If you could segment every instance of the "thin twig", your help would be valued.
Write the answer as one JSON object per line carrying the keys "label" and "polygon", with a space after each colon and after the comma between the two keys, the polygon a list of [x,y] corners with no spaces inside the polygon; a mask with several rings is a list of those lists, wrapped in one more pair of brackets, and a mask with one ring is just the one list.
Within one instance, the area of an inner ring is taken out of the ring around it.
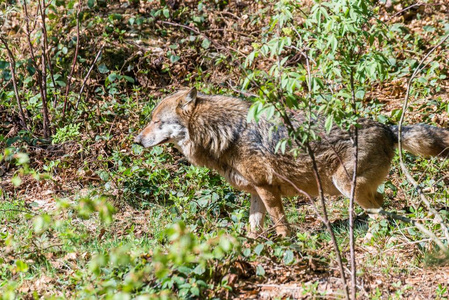
{"label": "thin twig", "polygon": [[[65,93],[63,109],[62,114],[62,118],[64,118],[67,106],[68,99],[68,95],[70,90],[72,76],[76,65],[79,48],[80,31],[79,30],[79,16],[82,5],[82,1],[79,1],[78,5],[78,9],[76,17],[76,37],[77,39],[76,44],[75,51],[70,72],[67,78],[67,84]],[[54,102],[54,107],[56,106],[56,102]]]}
{"label": "thin twig", "polygon": [[432,239],[428,238],[427,239],[423,239],[416,241],[410,241],[408,242],[395,245],[390,248],[389,248],[382,252],[385,252],[391,251],[395,249],[403,246],[407,246],[415,244],[419,244],[420,243],[432,241]]}
{"label": "thin twig", "polygon": [[[309,143],[307,143],[308,153],[312,160],[313,164],[313,168],[315,176],[319,191],[319,197],[322,205],[323,215],[322,219],[328,230],[331,236],[332,242],[335,250],[340,271],[341,279],[343,283],[344,287],[345,295],[346,299],[350,299],[349,293],[342,261],[341,254],[334,232],[330,224],[328,217],[326,205],[323,191],[317,165],[315,159],[313,151],[311,148]],[[305,57],[306,61],[306,65],[308,76],[308,91],[307,96],[310,100],[312,91],[312,77],[310,63],[309,59],[309,55],[301,51],[301,54]],[[299,146],[299,142],[295,139],[296,144]],[[309,127],[311,118],[309,114]],[[311,105],[309,105],[309,109],[311,109]],[[299,32],[295,31],[297,34]]]}
{"label": "thin twig", "polygon": [[426,59],[439,47],[449,38],[449,33],[435,46],[424,56],[410,78],[407,85],[407,89],[405,99],[403,104],[401,117],[398,126],[398,144],[400,164],[402,170],[406,177],[408,181],[412,183],[416,191],[419,195],[422,202],[426,205],[429,210],[435,217],[435,221],[439,223],[444,233],[447,240],[449,240],[449,231],[442,218],[440,214],[431,206],[430,201],[426,197],[418,183],[414,180],[404,163],[403,159],[402,138],[402,127],[405,117],[406,112],[408,107],[412,82],[416,76],[428,63],[425,63]]}
{"label": "thin twig", "polygon": [[77,102],[75,108],[75,109],[79,109],[78,108],[81,98],[85,85],[88,79],[90,74],[94,67],[101,54],[104,47],[104,45],[102,45],[95,58],[86,75],[84,79],[79,93]]}
{"label": "thin twig", "polygon": [[12,79],[15,97],[19,108],[19,117],[21,121],[21,125],[28,131],[29,131],[26,121],[24,112],[22,106],[21,101],[19,96],[19,92],[17,86],[15,69],[15,65],[16,63],[13,55],[6,41],[3,37],[0,36],[0,39],[5,47],[7,51],[10,62],[11,79]]}
{"label": "thin twig", "polygon": [[[41,80],[42,90],[42,100],[43,124],[44,138],[49,138],[51,134],[50,124],[49,111],[48,113],[47,84],[46,80],[47,74],[47,70],[46,41],[45,14],[45,3],[41,4],[40,0],[38,2],[38,8],[41,14],[42,24],[42,31],[44,35],[41,46],[42,50],[41,63],[42,76]],[[43,4],[44,10],[42,7]]]}
{"label": "thin twig", "polygon": [[[198,29],[188,26],[172,22],[166,21],[158,21],[158,23],[184,28],[191,31],[200,36],[208,40],[213,44],[216,49],[220,49],[225,51],[228,55],[231,55],[231,52],[229,51],[229,47],[225,47],[221,45],[214,40],[210,38],[203,33],[198,30]],[[235,49],[232,49],[235,51],[239,53],[239,54],[243,54],[241,52]]]}
{"label": "thin twig", "polygon": [[[37,59],[34,52],[34,48],[32,43],[31,40],[31,35],[32,29],[31,31],[29,21],[30,19],[26,1],[23,1],[23,9],[25,14],[26,26],[26,34],[28,45],[30,49],[31,61],[33,65],[36,70],[37,83],[39,87],[39,91],[41,96],[41,100],[45,98],[45,93],[44,88],[42,84],[43,80],[43,75],[41,70],[38,65]],[[33,30],[35,29],[37,22],[36,20],[33,26]]]}
{"label": "thin twig", "polygon": [[251,97],[257,97],[257,95],[252,93],[246,92],[242,90],[238,90],[234,85],[233,86],[231,80],[230,80],[226,81],[226,82],[228,86],[229,87],[235,92],[240,94],[248,98]]}
{"label": "thin twig", "polygon": [[[56,247],[60,247],[64,245],[65,244],[59,243],[58,243],[46,246],[47,247],[39,248],[39,246],[33,240],[32,242],[35,247],[36,247],[36,251],[39,252],[40,255],[43,250],[46,250],[50,248]],[[35,251],[29,250],[28,251],[24,251],[16,254],[18,256],[26,254],[32,253]]]}
{"label": "thin twig", "polygon": [[54,102],[54,108],[56,105],[57,101],[57,97],[55,92],[56,90],[56,83],[54,77],[52,63],[47,50],[48,50],[48,38],[45,20],[46,22],[46,10],[49,4],[45,5],[45,0],[43,0],[43,8],[39,4],[40,13],[41,11],[42,21],[43,45],[45,48],[43,51],[44,56],[45,55],[47,63],[48,63],[48,68],[50,75],[51,81],[52,79],[54,94],[53,92]]}
{"label": "thin twig", "polygon": [[[317,215],[320,219],[325,225],[330,235],[335,251],[337,257],[337,261],[339,266],[341,277],[344,287],[346,298],[350,299],[348,287],[345,275],[344,268],[342,261],[341,254],[336,238],[328,217],[327,207],[325,202],[324,193],[322,188],[320,176],[318,172],[318,169],[315,158],[314,153],[309,144],[306,145],[309,155],[312,160],[313,169],[315,178],[318,186],[319,196],[323,212],[322,216],[319,212],[317,208],[314,208]],[[308,194],[297,187],[294,183],[283,176],[275,172],[275,174],[289,183],[295,189],[300,193],[307,196],[311,202],[315,205],[312,198]],[[298,142],[295,140],[296,144]]]}
{"label": "thin twig", "polygon": [[315,213],[322,223],[326,222],[324,220],[324,219],[319,212],[317,207],[314,201],[313,200],[312,196],[311,196],[306,192],[302,190],[298,187],[290,180],[286,177],[280,174],[275,171],[273,171],[276,176],[277,176],[291,185],[298,193],[302,194],[309,200],[311,204],[313,209],[314,209]]}
{"label": "thin twig", "polygon": [[331,239],[334,246],[337,258],[337,261],[339,265],[341,276],[343,282],[346,299],[350,299],[348,288],[348,285],[346,279],[342,261],[340,249],[333,230],[329,221],[328,216],[327,208],[325,200],[324,193],[321,182],[322,182],[318,171],[318,167],[316,161],[314,153],[309,143],[307,143],[307,147],[309,155],[312,160],[313,169],[315,178],[318,185],[319,194],[319,198],[321,202],[323,213],[324,224],[325,224],[331,236]]}
{"label": "thin twig", "polygon": [[[357,179],[358,159],[358,128],[354,125],[354,134],[353,145],[354,153],[353,174],[351,192],[350,196],[349,211],[350,247],[351,269],[351,294],[353,300],[357,299],[356,298],[357,287],[356,284],[356,270],[355,251],[354,228],[354,205],[356,190]],[[354,80],[354,70],[355,69],[351,68],[350,77],[350,81],[353,113],[357,116],[357,110],[355,93]]]}
{"label": "thin twig", "polygon": [[[318,189],[319,195],[319,199],[321,203],[323,212],[322,215],[316,211],[319,217],[325,225],[331,237],[331,239],[337,258],[337,262],[339,267],[341,278],[344,288],[346,299],[350,300],[350,293],[349,295],[348,285],[346,280],[344,268],[342,260],[341,253],[335,234],[329,221],[326,203],[323,190],[322,183],[318,169],[317,163],[315,157],[314,152],[309,142],[306,142],[303,146],[295,137],[294,141],[296,145],[299,149],[305,149],[312,161],[312,166],[313,172]],[[279,112],[283,120],[285,125],[290,132],[295,132],[295,128],[287,114],[279,109],[274,105],[275,109]],[[308,98],[312,97],[311,96],[311,76],[308,55],[304,55],[306,59],[307,64],[307,68],[309,79],[309,85]],[[303,193],[292,181],[287,181],[299,192]],[[311,127],[311,111],[309,111],[309,117],[308,115],[309,125],[309,130]],[[279,58],[278,60],[278,67],[280,68]],[[311,110],[311,105],[309,105],[309,110]],[[283,99],[280,96],[279,99]]]}
{"label": "thin twig", "polygon": [[433,4],[427,3],[419,2],[405,8],[398,12],[393,15],[394,16],[389,17],[388,21],[390,21],[395,17],[414,7],[421,6],[441,6],[442,4],[437,3]]}
{"label": "thin twig", "polygon": [[398,215],[394,213],[386,211],[382,209],[367,209],[367,212],[387,216],[393,219],[402,221],[404,222],[413,224],[417,229],[426,235],[439,246],[440,249],[446,253],[449,253],[448,249],[436,235],[431,231],[427,229],[421,224],[419,223],[415,220],[408,218],[404,216]]}

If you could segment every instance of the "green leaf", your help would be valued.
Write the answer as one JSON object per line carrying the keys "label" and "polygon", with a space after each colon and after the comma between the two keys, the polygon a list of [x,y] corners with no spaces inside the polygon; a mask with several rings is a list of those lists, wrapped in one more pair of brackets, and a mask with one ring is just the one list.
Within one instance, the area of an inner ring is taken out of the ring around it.
{"label": "green leaf", "polygon": [[123,76],[125,80],[131,83],[135,83],[135,81],[132,77],[124,75],[125,76]]}
{"label": "green leaf", "polygon": [[169,9],[168,8],[164,8],[163,11],[163,15],[167,18],[171,17],[170,16],[169,13]]}
{"label": "green leaf", "polygon": [[21,260],[17,260],[16,263],[17,271],[22,272],[26,272],[28,270],[28,266],[25,262]]}
{"label": "green leaf", "polygon": [[260,256],[261,252],[263,251],[264,245],[265,244],[259,244],[254,248],[254,253],[255,251],[256,255]]}
{"label": "green leaf", "polygon": [[174,63],[177,62],[180,58],[179,56],[175,55],[170,55],[170,62]]}
{"label": "green leaf", "polygon": [[383,115],[381,115],[377,116],[377,118],[378,122],[382,123],[386,123],[388,122],[388,118],[387,117]]}
{"label": "green leaf", "polygon": [[9,68],[9,64],[10,66],[9,62],[0,60],[0,69],[4,69]]}
{"label": "green leaf", "polygon": [[200,291],[198,287],[197,286],[193,286],[190,290],[190,291],[192,294],[193,295],[197,297],[199,297],[200,293]]}
{"label": "green leaf", "polygon": [[103,74],[108,73],[109,71],[109,70],[104,63],[98,66],[98,71]]}
{"label": "green leaf", "polygon": [[251,66],[253,62],[255,57],[256,57],[256,53],[259,53],[256,51],[254,51],[250,53],[247,57],[245,61],[245,62],[244,66],[247,67]]}
{"label": "green leaf", "polygon": [[210,46],[211,42],[206,38],[204,39],[203,40],[202,45],[201,45],[204,49],[208,49]]}
{"label": "green leaf", "polygon": [[192,271],[192,269],[188,267],[184,266],[180,266],[178,269],[178,271],[186,275],[190,274]]}
{"label": "green leaf", "polygon": [[372,46],[374,44],[375,36],[374,35],[370,35],[368,39],[370,45]]}
{"label": "green leaf", "polygon": [[258,122],[260,114],[261,103],[260,102],[256,102],[251,106],[249,111],[248,114],[247,119],[247,123],[249,123],[253,121]]}
{"label": "green leaf", "polygon": [[200,275],[201,275],[206,271],[205,267],[200,264],[194,269],[193,268],[193,273]]}
{"label": "green leaf", "polygon": [[265,275],[265,271],[263,267],[261,265],[257,265],[256,270],[256,275],[259,276],[263,276]]}
{"label": "green leaf", "polygon": [[394,109],[390,114],[390,118],[394,121],[398,122],[402,114],[402,109]]}
{"label": "green leaf", "polygon": [[326,119],[325,124],[325,128],[327,133],[329,133],[331,131],[333,124],[334,119],[333,115],[329,115]]}
{"label": "green leaf", "polygon": [[20,177],[16,175],[17,176],[15,176],[11,178],[11,182],[12,182],[14,186],[18,187],[22,182],[21,178]]}
{"label": "green leaf", "polygon": [[329,38],[328,46],[329,45],[330,45],[332,49],[332,52],[335,52],[337,48],[338,44],[338,42],[335,36],[336,35],[331,35]]}
{"label": "green leaf", "polygon": [[222,236],[219,244],[222,249],[227,252],[228,251],[230,251],[234,246],[234,241],[230,239],[230,238],[226,236]]}
{"label": "green leaf", "polygon": [[53,221],[49,215],[45,214],[44,214],[36,217],[33,221],[33,228],[35,233],[41,233],[45,231]]}
{"label": "green leaf", "polygon": [[365,91],[363,90],[359,90],[355,93],[355,97],[358,99],[364,100],[363,99],[365,95]]}
{"label": "green leaf", "polygon": [[289,140],[285,140],[281,142],[281,150],[282,154],[285,154],[286,148],[288,141]]}
{"label": "green leaf", "polygon": [[313,78],[312,79],[312,91],[315,92],[316,92],[321,89],[324,89],[324,85],[321,79],[315,77]]}
{"label": "green leaf", "polygon": [[15,158],[17,159],[17,163],[20,165],[21,165],[25,164],[29,162],[29,156],[25,153],[18,153],[14,155],[14,159]]}
{"label": "green leaf", "polygon": [[88,0],[87,3],[88,6],[91,10],[93,8],[95,4],[95,0]]}
{"label": "green leaf", "polygon": [[268,121],[269,120],[273,117],[275,110],[275,109],[274,105],[271,105],[265,109],[265,117]]}
{"label": "green leaf", "polygon": [[118,77],[119,76],[115,73],[111,73],[108,77],[109,82],[114,82]]}
{"label": "green leaf", "polygon": [[294,261],[294,255],[292,251],[291,250],[287,250],[284,254],[283,260],[285,264],[289,265],[290,264]]}

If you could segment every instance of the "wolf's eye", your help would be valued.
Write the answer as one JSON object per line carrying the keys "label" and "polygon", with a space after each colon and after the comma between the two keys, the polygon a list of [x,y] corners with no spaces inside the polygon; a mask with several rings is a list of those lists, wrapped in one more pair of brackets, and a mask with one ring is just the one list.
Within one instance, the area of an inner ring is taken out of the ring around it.
{"label": "wolf's eye", "polygon": [[154,120],[153,123],[156,124],[160,123],[160,120]]}

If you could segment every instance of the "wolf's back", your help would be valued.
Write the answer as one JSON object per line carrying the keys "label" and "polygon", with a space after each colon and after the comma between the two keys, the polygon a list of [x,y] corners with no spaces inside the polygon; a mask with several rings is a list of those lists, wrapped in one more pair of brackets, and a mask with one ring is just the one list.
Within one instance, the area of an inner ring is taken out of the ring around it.
{"label": "wolf's back", "polygon": [[[440,128],[424,124],[415,124],[417,125],[405,126],[402,127],[401,141],[403,149],[407,150],[416,155],[419,155],[427,157],[432,156],[449,157],[449,130],[444,128]],[[390,128],[398,139],[398,126],[391,126]]]}

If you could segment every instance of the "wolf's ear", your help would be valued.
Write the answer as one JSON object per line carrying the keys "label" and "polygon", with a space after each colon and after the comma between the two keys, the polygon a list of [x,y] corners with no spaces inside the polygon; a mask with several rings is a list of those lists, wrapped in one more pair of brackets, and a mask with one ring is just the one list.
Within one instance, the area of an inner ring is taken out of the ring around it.
{"label": "wolf's ear", "polygon": [[181,99],[179,103],[178,108],[183,111],[188,111],[195,107],[197,98],[197,91],[195,87],[193,87],[188,91],[186,95],[182,98]]}
{"label": "wolf's ear", "polygon": [[191,88],[187,95],[185,99],[186,100],[186,104],[193,102],[192,104],[196,105],[197,94],[197,90],[194,86],[193,88]]}

